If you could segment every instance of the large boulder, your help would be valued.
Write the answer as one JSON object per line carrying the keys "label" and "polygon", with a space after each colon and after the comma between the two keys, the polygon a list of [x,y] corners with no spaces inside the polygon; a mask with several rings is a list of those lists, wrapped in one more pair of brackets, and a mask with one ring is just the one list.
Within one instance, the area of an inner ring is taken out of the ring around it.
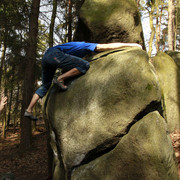
{"label": "large boulder", "polygon": [[[161,101],[161,91],[157,77],[151,65],[148,61],[148,57],[147,53],[139,48],[129,48],[101,53],[91,58],[91,66],[87,74],[73,81],[66,92],[58,92],[57,87],[53,86],[50,90],[46,102],[45,112],[48,120],[51,139],[51,146],[54,155],[53,164],[53,180],[60,179],[64,180],[71,179],[85,180],[91,172],[95,173],[88,179],[106,179],[103,174],[106,170],[107,176],[107,180],[117,180],[125,178],[131,168],[136,167],[136,162],[141,161],[137,167],[143,168],[142,172],[136,175],[141,179],[146,179],[147,174],[150,174],[147,179],[160,179],[158,175],[168,178],[177,179],[177,170],[174,158],[172,147],[166,132],[165,121],[157,112],[144,118],[143,117],[149,113],[157,110],[162,116]],[[128,179],[135,179],[135,171],[131,170]],[[133,138],[138,140],[136,145],[126,142]],[[122,162],[118,158],[116,163],[112,163],[122,151]],[[126,165],[123,169],[127,173],[121,173],[117,167],[122,167]],[[109,159],[104,165],[102,157]],[[115,169],[120,173],[113,176]],[[95,171],[87,170],[96,167]],[[110,178],[109,169],[112,174],[112,178]],[[148,166],[143,167],[141,163]],[[162,147],[159,146],[161,141]],[[113,161],[110,160],[112,155]],[[130,163],[133,165],[126,166]],[[139,121],[138,125],[135,124]]]}
{"label": "large boulder", "polygon": [[113,42],[130,42],[139,43],[144,46],[144,41],[141,22],[136,2],[135,0],[85,0],[82,6],[80,11],[78,27],[77,28],[74,39],[76,41],[85,41],[102,43]]}
{"label": "large boulder", "polygon": [[171,145],[171,140],[167,133],[167,129],[165,121],[159,114],[156,110],[155,112],[150,113],[143,118],[134,125],[133,125],[128,134],[124,136],[113,150],[107,153],[93,161],[80,167],[75,168],[72,175],[72,180],[153,180],[178,180],[177,167],[173,149]]}
{"label": "large boulder", "polygon": [[180,52],[176,51],[167,51],[164,53],[167,53],[175,62],[178,66],[180,69]]}
{"label": "large boulder", "polygon": [[175,61],[168,55],[166,53],[160,52],[153,59],[153,63],[157,74],[159,78],[160,84],[162,91],[163,96],[162,100],[163,102],[164,116],[167,121],[168,129],[171,133],[172,132],[176,130],[180,130],[180,67],[177,65],[180,63],[180,59],[178,57],[178,53],[169,52],[169,53],[175,60]]}

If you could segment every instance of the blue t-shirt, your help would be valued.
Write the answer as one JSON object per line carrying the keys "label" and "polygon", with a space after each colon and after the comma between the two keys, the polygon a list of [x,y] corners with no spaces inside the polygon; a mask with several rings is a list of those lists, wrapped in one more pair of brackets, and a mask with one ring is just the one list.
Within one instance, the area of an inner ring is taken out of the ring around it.
{"label": "blue t-shirt", "polygon": [[57,48],[61,50],[63,52],[67,54],[73,55],[79,57],[83,57],[91,52],[95,51],[95,49],[97,45],[97,43],[93,43],[79,42],[71,42],[67,43],[55,46],[52,48]]}

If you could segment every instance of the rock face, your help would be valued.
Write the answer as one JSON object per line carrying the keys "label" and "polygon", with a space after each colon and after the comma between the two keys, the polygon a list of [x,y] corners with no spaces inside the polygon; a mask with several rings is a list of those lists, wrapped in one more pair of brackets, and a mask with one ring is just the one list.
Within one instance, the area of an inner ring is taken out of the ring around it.
{"label": "rock face", "polygon": [[165,120],[161,117],[157,111],[154,111],[143,118],[132,127],[127,135],[125,135],[117,145],[111,152],[107,153],[95,160],[78,168],[74,169],[72,176],[72,180],[126,180],[130,179],[139,180],[153,180],[151,179],[160,180],[167,180],[178,179],[176,169],[177,166],[174,159],[173,149],[171,145],[171,141],[169,137],[167,137],[166,130],[167,132]]}
{"label": "rock face", "polygon": [[169,52],[175,60],[175,61],[169,56],[165,53],[159,52],[157,56],[154,57],[153,63],[156,70],[157,75],[158,75],[163,96],[163,102],[164,116],[167,121],[168,129],[171,133],[175,130],[180,130],[180,70],[178,64],[180,61],[180,52],[178,57],[178,52],[176,53]]}
{"label": "rock face", "polygon": [[177,170],[177,166],[172,146],[169,139],[167,132],[165,120],[161,117],[162,113],[161,104],[161,91],[158,79],[151,65],[148,61],[147,53],[139,48],[127,48],[125,49],[101,53],[91,58],[91,65],[89,71],[84,75],[73,81],[66,92],[58,92],[57,87],[53,86],[50,90],[46,102],[45,110],[50,129],[51,141],[51,147],[53,151],[53,180],[59,179],[64,180],[120,180],[133,179],[144,180],[155,179],[178,180]]}
{"label": "rock face", "polygon": [[166,51],[166,52],[175,62],[180,69],[180,52],[176,51]]}
{"label": "rock face", "polygon": [[102,43],[113,42],[133,42],[138,43],[144,46],[144,41],[142,29],[141,22],[139,14],[135,0],[85,0],[85,1],[80,11],[79,23],[76,31],[74,41],[85,41]]}

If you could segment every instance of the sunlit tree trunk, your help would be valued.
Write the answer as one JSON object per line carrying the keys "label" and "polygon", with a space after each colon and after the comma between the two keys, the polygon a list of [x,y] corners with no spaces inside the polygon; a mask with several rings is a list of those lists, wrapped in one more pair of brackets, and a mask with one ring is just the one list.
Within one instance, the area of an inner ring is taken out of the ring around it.
{"label": "sunlit tree trunk", "polygon": [[168,0],[168,48],[169,50],[173,50],[175,49],[174,47],[175,35],[174,31],[175,33],[175,9],[174,0]]}
{"label": "sunlit tree trunk", "polygon": [[25,73],[24,82],[24,90],[23,97],[22,108],[21,115],[22,113],[21,122],[21,133],[20,146],[22,150],[24,150],[30,148],[31,146],[32,129],[31,122],[30,120],[23,116],[25,109],[28,105],[32,97],[34,91],[35,77],[34,73],[35,73],[36,52],[37,46],[38,25],[39,10],[40,4],[40,0],[32,0],[31,10],[29,26],[29,44],[26,57]]}
{"label": "sunlit tree trunk", "polygon": [[[177,36],[180,32],[180,0],[178,0],[176,1],[175,10],[175,36],[174,34],[175,38],[174,45],[175,50],[174,48],[175,52],[176,50],[180,50],[180,46],[177,47],[177,41],[176,43],[177,39]],[[180,43],[180,37],[179,39],[179,45]]]}
{"label": "sunlit tree trunk", "polygon": [[2,84],[1,86],[2,82],[2,77],[4,69],[5,56],[6,50],[6,39],[2,45],[2,51],[1,58],[0,71],[0,89],[3,89],[1,88]]}
{"label": "sunlit tree trunk", "polygon": [[155,7],[154,3],[152,3],[151,10],[149,14],[149,19],[150,17],[149,21],[150,21],[151,34],[149,42],[149,49],[148,53],[149,57],[151,56],[152,52],[153,41],[154,39],[155,33],[155,29],[153,25],[153,15]]}
{"label": "sunlit tree trunk", "polygon": [[156,50],[159,51],[159,47],[160,37],[160,27],[161,23],[160,18],[161,20],[159,12],[159,0],[157,0],[155,1],[156,11]]}
{"label": "sunlit tree trunk", "polygon": [[50,26],[49,35],[49,47],[52,47],[53,45],[53,39],[54,27],[56,15],[57,7],[57,0],[53,0],[53,9],[52,13]]}
{"label": "sunlit tree trunk", "polygon": [[[162,23],[163,11],[164,8],[163,5],[161,5],[160,10],[159,24],[159,36],[158,34],[159,38],[159,42],[160,44],[159,45],[161,50],[163,50],[163,47],[165,47],[165,41],[163,35],[164,37],[164,32],[162,31],[161,30]],[[162,37],[162,41],[160,43],[160,41]]]}

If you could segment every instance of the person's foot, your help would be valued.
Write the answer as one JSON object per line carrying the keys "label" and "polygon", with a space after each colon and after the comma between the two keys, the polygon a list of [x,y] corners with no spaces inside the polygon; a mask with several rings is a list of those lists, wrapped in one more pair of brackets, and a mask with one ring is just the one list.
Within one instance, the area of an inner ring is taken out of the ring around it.
{"label": "person's foot", "polygon": [[55,84],[63,90],[64,90],[64,91],[68,89],[68,88],[66,85],[65,86],[63,81],[58,81],[55,77],[53,80],[54,85]]}
{"label": "person's foot", "polygon": [[29,112],[26,110],[24,114],[24,116],[30,119],[30,120],[37,121],[38,120],[37,117],[33,116],[34,115],[30,112]]}

